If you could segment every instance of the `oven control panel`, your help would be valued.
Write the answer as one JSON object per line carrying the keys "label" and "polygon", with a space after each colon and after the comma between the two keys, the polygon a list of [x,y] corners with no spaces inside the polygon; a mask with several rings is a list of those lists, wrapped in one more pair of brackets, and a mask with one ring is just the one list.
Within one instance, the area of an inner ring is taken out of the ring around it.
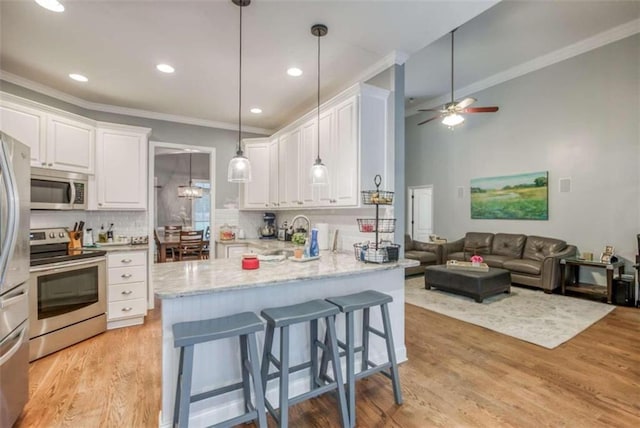
{"label": "oven control panel", "polygon": [[67,243],[70,241],[68,229],[66,228],[48,228],[44,229],[30,229],[30,245],[38,245]]}

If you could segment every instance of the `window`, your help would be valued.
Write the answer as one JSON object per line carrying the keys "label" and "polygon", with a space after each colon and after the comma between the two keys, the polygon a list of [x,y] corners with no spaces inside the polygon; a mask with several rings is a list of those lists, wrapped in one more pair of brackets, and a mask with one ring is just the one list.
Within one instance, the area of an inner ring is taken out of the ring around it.
{"label": "window", "polygon": [[207,228],[210,228],[210,203],[211,193],[210,191],[211,185],[209,181],[193,179],[193,185],[195,186],[203,188],[203,194],[202,198],[192,199],[192,225],[194,230],[203,230],[206,234]]}

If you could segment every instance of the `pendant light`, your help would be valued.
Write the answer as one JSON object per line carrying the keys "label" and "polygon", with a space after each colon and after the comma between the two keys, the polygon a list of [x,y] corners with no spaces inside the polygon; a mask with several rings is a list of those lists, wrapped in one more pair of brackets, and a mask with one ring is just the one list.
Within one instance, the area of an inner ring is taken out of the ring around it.
{"label": "pendant light", "polygon": [[189,153],[189,182],[188,186],[178,186],[178,196],[182,198],[193,199],[201,198],[203,195],[203,188],[193,185],[192,176],[192,153]]}
{"label": "pendant light", "polygon": [[248,158],[244,155],[241,147],[242,133],[242,123],[241,119],[242,111],[242,11],[243,7],[250,5],[251,0],[232,0],[232,2],[240,8],[239,53],[239,77],[238,82],[239,86],[238,97],[239,101],[238,118],[238,145],[236,155],[230,160],[228,168],[228,181],[238,183],[246,183],[251,181],[251,166]]}
{"label": "pendant light", "polygon": [[317,157],[314,164],[311,169],[310,175],[311,185],[328,185],[328,171],[326,166],[322,162],[320,155],[320,38],[326,35],[328,31],[327,25],[317,24],[311,27],[311,33],[317,37],[318,46],[317,50],[318,58],[317,65],[318,69],[317,74],[317,115],[318,117],[316,126],[317,128]]}

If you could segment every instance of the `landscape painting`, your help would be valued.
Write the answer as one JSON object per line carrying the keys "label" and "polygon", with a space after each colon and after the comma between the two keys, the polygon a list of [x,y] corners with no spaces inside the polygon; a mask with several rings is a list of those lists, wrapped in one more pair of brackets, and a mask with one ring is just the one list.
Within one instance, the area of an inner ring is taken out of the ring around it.
{"label": "landscape painting", "polygon": [[470,195],[471,199],[471,219],[515,219],[538,220],[548,220],[548,171],[504,176],[471,179]]}

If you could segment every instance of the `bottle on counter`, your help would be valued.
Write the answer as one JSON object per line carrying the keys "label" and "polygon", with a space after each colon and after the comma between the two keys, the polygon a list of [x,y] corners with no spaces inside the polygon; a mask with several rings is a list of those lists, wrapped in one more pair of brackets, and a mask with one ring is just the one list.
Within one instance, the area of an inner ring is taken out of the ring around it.
{"label": "bottle on counter", "polygon": [[315,257],[319,256],[318,232],[318,231],[317,227],[311,229],[311,234],[309,254],[310,257]]}

